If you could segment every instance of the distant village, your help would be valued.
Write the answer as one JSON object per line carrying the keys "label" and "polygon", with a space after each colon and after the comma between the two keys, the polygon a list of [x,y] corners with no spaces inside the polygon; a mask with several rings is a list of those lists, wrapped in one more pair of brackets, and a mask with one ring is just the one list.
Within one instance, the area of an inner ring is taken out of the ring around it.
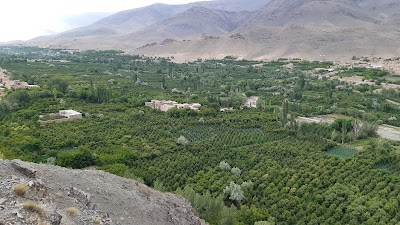
{"label": "distant village", "polygon": [[146,101],[145,106],[158,110],[165,112],[169,110],[177,108],[178,109],[190,109],[195,111],[199,111],[201,107],[201,104],[197,103],[184,103],[180,104],[174,101],[156,100],[152,100],[151,102],[147,102]]}
{"label": "distant village", "polygon": [[31,85],[26,82],[18,80],[11,80],[7,74],[7,72],[0,69],[0,98],[5,96],[6,89],[14,90],[23,89],[27,89],[40,88],[40,86],[36,85]]}

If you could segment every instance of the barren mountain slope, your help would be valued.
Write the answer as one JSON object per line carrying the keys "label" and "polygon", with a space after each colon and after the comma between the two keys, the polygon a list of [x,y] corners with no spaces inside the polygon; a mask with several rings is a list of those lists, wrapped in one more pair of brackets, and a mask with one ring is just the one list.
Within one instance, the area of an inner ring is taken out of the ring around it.
{"label": "barren mountain slope", "polygon": [[357,3],[351,0],[323,0],[325,1],[317,0],[273,0],[253,15],[253,17],[246,23],[254,25],[284,26],[293,25],[317,27],[318,26],[361,26],[370,23],[375,24],[380,22],[374,18],[375,15],[364,9]]}
{"label": "barren mountain slope", "polygon": [[[282,57],[296,57],[320,60],[329,59],[350,59],[353,55],[362,56],[394,57],[400,55],[400,4],[395,0],[272,0],[257,12],[228,12],[198,7],[182,12],[167,19],[156,23],[139,31],[120,35],[101,35],[88,37],[59,39],[43,42],[42,46],[87,49],[118,49],[125,50],[131,53],[182,57],[189,59],[221,57],[228,55],[235,55],[240,57],[260,59]],[[202,37],[203,34],[218,36],[213,38]],[[237,0],[231,0],[232,5]],[[166,39],[177,39],[173,40],[162,41]],[[236,32],[241,35],[235,37]]]}
{"label": "barren mountain slope", "polygon": [[[178,224],[185,225],[189,224],[198,225],[207,224],[202,220],[198,218],[188,202],[181,197],[171,194],[158,192],[133,180],[125,179],[100,171],[74,170],[53,166],[32,164],[19,161],[0,161],[0,224],[24,224],[28,225],[47,224],[99,224],[140,225],[169,224],[174,225]],[[29,191],[24,195],[18,196],[13,189],[17,184],[25,184]],[[26,203],[30,201],[29,208]]]}
{"label": "barren mountain slope", "polygon": [[30,41],[32,44],[47,45],[53,45],[72,41],[68,39],[76,39],[88,37],[97,37],[121,34],[133,33],[156,23],[172,17],[193,7],[203,7],[211,9],[215,9],[231,11],[254,11],[259,9],[271,0],[249,0],[245,1],[241,0],[219,0],[215,1],[211,1],[197,2],[180,5],[155,4],[149,6],[136,9],[128,10],[117,13],[102,19],[88,26],[78,28],[58,34],[54,35],[36,38]]}
{"label": "barren mountain slope", "polygon": [[[169,55],[182,55],[191,59],[202,58],[210,54],[201,54],[201,52],[208,52],[215,57],[221,57],[232,54],[241,57],[262,59],[266,58],[287,57],[299,57],[319,60],[330,59],[348,59],[355,55],[391,57],[400,55],[400,31],[396,22],[397,12],[400,12],[400,5],[390,0],[377,1],[367,0],[362,1],[358,0],[272,0],[270,3],[255,13],[232,33],[240,33],[247,41],[237,41],[233,43],[228,34],[217,41],[195,40],[189,43],[177,43],[160,46],[152,46],[135,51],[142,54]],[[202,46],[200,51],[195,46]],[[231,49],[237,49],[237,52],[232,52]]]}
{"label": "barren mountain slope", "polygon": [[180,40],[195,39],[203,35],[221,35],[235,30],[250,14],[248,11],[236,12],[231,12],[200,7],[194,7],[169,19],[159,22],[140,31],[128,34],[117,38],[117,42],[122,43],[133,48],[137,48],[149,43],[156,42],[161,42],[166,39],[173,39]]}
{"label": "barren mountain slope", "polygon": [[201,37],[203,35],[220,35],[231,32],[239,26],[252,14],[248,11],[232,12],[201,7],[194,7],[188,10],[163,21],[154,24],[141,30],[127,34],[112,35],[84,36],[77,38],[68,37],[65,33],[63,38],[54,38],[47,42],[48,46],[55,48],[62,48],[95,49],[117,49],[132,50],[154,42],[160,43],[167,39],[167,41],[194,39]]}

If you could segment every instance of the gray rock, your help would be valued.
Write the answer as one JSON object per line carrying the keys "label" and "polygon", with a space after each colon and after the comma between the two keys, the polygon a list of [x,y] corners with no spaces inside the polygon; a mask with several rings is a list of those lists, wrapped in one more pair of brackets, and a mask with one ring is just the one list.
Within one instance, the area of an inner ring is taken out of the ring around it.
{"label": "gray rock", "polygon": [[36,170],[29,164],[25,162],[18,160],[13,160],[11,163],[12,167],[24,175],[30,178],[35,178],[36,176]]}
{"label": "gray rock", "polygon": [[77,188],[73,187],[72,187],[69,189],[68,196],[77,198],[77,200],[81,202],[87,206],[89,206],[91,202],[91,195]]}
{"label": "gray rock", "polygon": [[56,212],[54,210],[54,212],[48,215],[46,219],[49,223],[51,225],[60,225],[61,223],[62,216]]}

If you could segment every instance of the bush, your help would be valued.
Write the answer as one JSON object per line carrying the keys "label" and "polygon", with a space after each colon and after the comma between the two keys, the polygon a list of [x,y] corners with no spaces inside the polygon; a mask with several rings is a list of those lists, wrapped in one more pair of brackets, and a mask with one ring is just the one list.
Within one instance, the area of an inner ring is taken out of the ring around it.
{"label": "bush", "polygon": [[79,215],[80,213],[79,209],[75,207],[71,207],[66,210],[67,212],[70,216],[74,216],[74,217]]}
{"label": "bush", "polygon": [[20,206],[24,209],[28,211],[30,211],[36,213],[40,215],[43,215],[45,213],[44,209],[40,207],[40,206],[35,203],[31,201],[29,201],[24,203]]}
{"label": "bush", "polygon": [[16,184],[13,188],[13,193],[17,196],[25,196],[25,195],[28,190],[29,189],[27,185],[23,183],[19,184]]}

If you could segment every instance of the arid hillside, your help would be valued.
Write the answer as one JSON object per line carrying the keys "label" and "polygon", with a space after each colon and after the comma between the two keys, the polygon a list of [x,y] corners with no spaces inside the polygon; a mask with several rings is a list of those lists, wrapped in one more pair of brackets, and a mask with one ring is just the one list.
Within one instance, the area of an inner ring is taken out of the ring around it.
{"label": "arid hillside", "polygon": [[0,224],[23,224],[27,225],[48,224],[54,225],[65,224],[101,224],[152,225],[156,224],[185,225],[189,224],[198,225],[206,224],[203,220],[199,219],[189,203],[181,197],[171,194],[158,192],[133,180],[125,179],[105,172],[92,170],[74,170],[53,166],[28,163],[17,160],[11,161],[0,160]]}
{"label": "arid hillside", "polygon": [[287,0],[257,1],[245,2],[254,7],[247,7],[251,9],[258,7],[255,11],[241,11],[237,1],[220,1],[190,5],[169,6],[165,5],[155,5],[150,8],[122,12],[102,20],[90,26],[54,36],[34,39],[27,44],[58,48],[97,49],[121,49],[130,53],[160,56],[171,56],[185,60],[201,58],[220,58],[229,55],[233,55],[239,58],[266,59],[281,57],[290,57],[307,58],[317,60],[333,60],[348,59],[354,56],[394,57],[400,55],[400,30],[398,29],[400,21],[400,4],[393,0],[374,1],[370,0],[361,1],[357,0]]}

